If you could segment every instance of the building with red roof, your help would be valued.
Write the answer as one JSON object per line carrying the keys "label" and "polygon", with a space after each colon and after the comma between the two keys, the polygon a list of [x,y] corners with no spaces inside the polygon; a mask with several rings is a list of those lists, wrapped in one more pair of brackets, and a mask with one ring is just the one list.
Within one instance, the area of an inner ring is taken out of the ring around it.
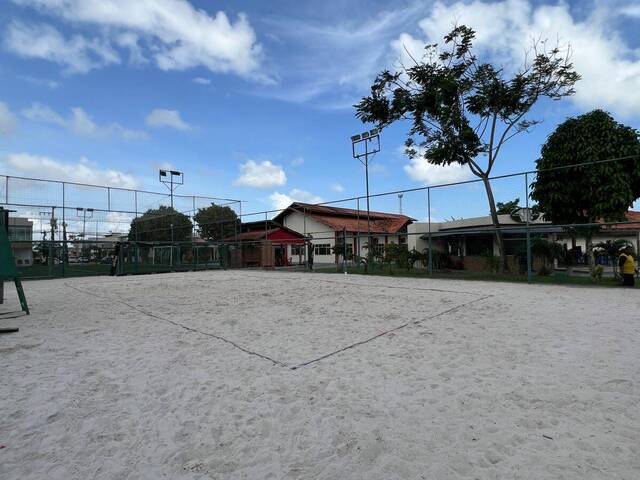
{"label": "building with red roof", "polygon": [[348,257],[353,254],[365,256],[367,252],[365,245],[367,243],[369,227],[371,230],[373,246],[381,246],[389,243],[406,244],[407,240],[407,226],[415,220],[410,217],[403,215],[371,211],[367,220],[367,211],[335,207],[326,205],[317,205],[298,202],[294,202],[285,209],[272,220],[277,223],[304,236],[313,246],[314,263],[334,263],[339,261],[339,256],[333,250],[334,245],[343,245],[346,236],[346,248]]}

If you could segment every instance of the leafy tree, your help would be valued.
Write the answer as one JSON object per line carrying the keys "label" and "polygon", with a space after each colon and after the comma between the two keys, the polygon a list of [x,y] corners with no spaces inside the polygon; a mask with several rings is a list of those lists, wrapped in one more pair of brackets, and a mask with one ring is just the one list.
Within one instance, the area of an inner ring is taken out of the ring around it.
{"label": "leafy tree", "polygon": [[500,215],[507,214],[511,214],[518,210],[519,206],[520,198],[513,199],[515,200],[504,202],[497,202],[496,205],[497,214]]}
{"label": "leafy tree", "polygon": [[160,208],[147,210],[143,215],[132,220],[128,237],[130,241],[159,241],[163,242],[192,240],[192,223],[188,216],[170,207],[164,206],[158,207]]}
{"label": "leafy tree", "polygon": [[640,155],[640,139],[638,131],[615,121],[609,114],[601,110],[595,110],[590,113],[566,120],[549,136],[541,151],[541,158],[537,160],[537,177],[533,185],[531,197],[537,201],[546,219],[556,224],[577,225],[569,230],[572,234],[583,233],[587,240],[587,253],[592,254],[591,239],[596,228],[583,225],[594,224],[602,219],[606,221],[623,221],[628,210],[640,195],[640,164],[637,157],[624,160],[567,168],[557,168],[602,160],[627,157]]}
{"label": "leafy tree", "polygon": [[407,155],[412,158],[420,156],[433,165],[463,164],[468,166],[474,175],[482,180],[486,192],[501,258],[502,268],[506,268],[506,258],[503,240],[500,234],[498,214],[489,178],[495,163],[505,143],[514,136],[527,131],[539,121],[526,118],[532,107],[542,98],[559,99],[574,93],[574,84],[579,78],[568,58],[557,48],[546,51],[544,42],[534,43],[532,60],[524,62],[523,66],[510,77],[503,69],[487,63],[479,63],[471,50],[475,32],[466,26],[458,26],[445,36],[443,49],[439,49],[437,44],[427,45],[421,60],[394,73],[386,70],[378,75],[371,88],[371,95],[362,99],[356,106],[356,115],[364,122],[371,122],[383,127],[400,120],[409,119],[412,123],[405,143]]}
{"label": "leafy tree", "polygon": [[552,271],[550,265],[554,259],[563,259],[565,254],[564,249],[561,244],[539,237],[537,237],[532,240],[531,250],[534,255],[542,260],[542,267],[538,273],[545,274]]}
{"label": "leafy tree", "polygon": [[240,225],[238,217],[235,211],[228,206],[221,206],[212,204],[209,206],[198,210],[194,217],[195,221],[198,225],[200,236],[206,240],[220,241],[224,239],[232,239],[236,234],[240,232]]}

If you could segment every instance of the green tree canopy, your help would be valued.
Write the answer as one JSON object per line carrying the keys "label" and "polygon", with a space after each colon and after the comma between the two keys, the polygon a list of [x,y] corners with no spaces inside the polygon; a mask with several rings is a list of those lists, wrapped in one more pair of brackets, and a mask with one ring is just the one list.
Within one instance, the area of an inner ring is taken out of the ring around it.
{"label": "green tree canopy", "polygon": [[173,241],[187,241],[192,239],[192,223],[188,216],[170,207],[164,206],[158,207],[160,208],[147,210],[143,215],[132,220],[128,237],[130,241],[149,241],[170,242],[173,238]]}
{"label": "green tree canopy", "polygon": [[198,226],[200,236],[205,239],[218,241],[225,239],[232,239],[236,234],[240,232],[239,220],[235,211],[228,206],[221,206],[213,204],[205,208],[199,209],[194,218]]}
{"label": "green tree canopy", "polygon": [[508,214],[507,215],[514,213],[519,207],[520,198],[515,198],[514,200],[505,202],[496,202],[496,208],[498,215]]}
{"label": "green tree canopy", "polygon": [[[405,144],[407,153],[411,158],[420,157],[435,165],[463,164],[469,167],[472,173],[483,181],[494,226],[499,227],[498,215],[489,179],[494,165],[504,144],[515,135],[524,132],[538,122],[526,116],[540,98],[558,99],[574,93],[573,86],[579,78],[568,58],[557,48],[546,51],[543,42],[535,43],[530,61],[525,57],[524,65],[510,76],[507,69],[478,61],[471,48],[476,32],[465,26],[458,26],[445,36],[442,50],[435,44],[426,46],[424,55],[420,60],[413,59],[413,64],[396,72],[384,71],[378,75],[371,88],[371,94],[356,105],[356,115],[364,122],[373,122],[380,128],[400,120],[410,120],[411,126]],[[502,266],[507,267],[502,237],[496,227],[496,239],[499,246]]]}
{"label": "green tree canopy", "polygon": [[615,121],[609,114],[601,110],[595,110],[589,113],[567,120],[556,128],[542,147],[541,158],[537,160],[537,178],[533,183],[532,198],[537,201],[546,219],[559,224],[585,224],[594,223],[599,219],[610,221],[624,220],[625,213],[640,196],[640,159],[636,158],[571,168],[556,168],[602,160],[640,155],[640,139],[638,131]]}

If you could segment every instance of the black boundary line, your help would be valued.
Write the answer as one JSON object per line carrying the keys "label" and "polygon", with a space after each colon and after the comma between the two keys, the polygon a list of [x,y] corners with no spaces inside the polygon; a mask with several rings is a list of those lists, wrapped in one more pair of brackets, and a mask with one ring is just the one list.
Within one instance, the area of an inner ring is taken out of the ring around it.
{"label": "black boundary line", "polygon": [[292,367],[291,370],[296,370],[302,367],[305,367],[345,351],[370,342],[413,324],[418,324],[428,320],[436,318],[447,314],[474,303],[484,300],[493,296],[494,295],[488,295],[475,299],[456,306],[428,317],[403,324],[386,331],[382,332],[367,339],[349,345],[335,351]]}
{"label": "black boundary line", "polygon": [[[314,278],[315,281],[343,285],[366,287],[370,286],[374,287],[383,288],[407,290],[420,291],[426,291],[446,293],[450,293],[470,295],[481,296],[481,293],[464,291],[456,291],[432,288],[422,288],[398,286],[390,286],[378,284],[371,284],[359,283],[345,282],[333,280]],[[277,278],[281,274],[276,274],[276,276],[259,276],[245,275],[244,278],[268,278],[273,279]],[[298,278],[290,277],[285,277],[281,277],[288,280],[298,280]],[[399,278],[411,278],[409,277],[396,277]],[[359,274],[351,274],[355,276]]]}
{"label": "black boundary line", "polygon": [[156,314],[144,310],[139,307],[128,303],[122,300],[113,299],[113,298],[96,294],[65,283],[67,287],[82,293],[103,299],[120,303],[132,309],[149,317],[160,320],[181,328],[187,331],[200,334],[206,336],[222,341],[233,346],[243,352],[266,360],[277,366],[288,368],[291,368],[284,363],[257,352],[248,349],[228,339],[218,335],[202,331],[162,317]]}
{"label": "black boundary line", "polygon": [[[427,320],[433,319],[447,314],[474,303],[482,301],[494,295],[486,295],[472,300],[419,320],[408,322],[377,334],[364,340],[356,342],[332,352],[294,366],[290,366],[284,363],[262,354],[248,349],[230,340],[218,335],[202,331],[160,316],[124,301],[101,295],[72,286],[65,282],[65,286],[82,293],[106,300],[115,301],[149,317],[163,321],[191,332],[217,339],[229,344],[243,352],[266,360],[277,366],[283,367],[294,371],[361,345],[368,343],[413,324],[419,324]],[[436,291],[450,293],[461,293],[474,294],[470,292],[461,292],[433,289],[413,289],[415,290]],[[332,283],[345,284],[344,282],[340,282],[329,280],[317,280]],[[369,286],[371,285],[351,284],[359,286]],[[256,276],[250,278],[265,278]],[[391,288],[404,288],[402,287],[388,287]],[[373,285],[376,286],[385,287],[380,285]]]}

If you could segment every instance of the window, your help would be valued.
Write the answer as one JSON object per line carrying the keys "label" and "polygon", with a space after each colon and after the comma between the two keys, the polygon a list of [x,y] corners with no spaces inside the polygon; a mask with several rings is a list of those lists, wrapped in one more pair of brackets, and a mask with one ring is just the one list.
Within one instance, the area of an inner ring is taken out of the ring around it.
{"label": "window", "polygon": [[331,255],[331,249],[330,244],[315,244],[314,247],[314,254],[317,255]]}
{"label": "window", "polygon": [[303,244],[292,244],[291,247],[291,255],[294,256],[304,256],[305,252]]}

